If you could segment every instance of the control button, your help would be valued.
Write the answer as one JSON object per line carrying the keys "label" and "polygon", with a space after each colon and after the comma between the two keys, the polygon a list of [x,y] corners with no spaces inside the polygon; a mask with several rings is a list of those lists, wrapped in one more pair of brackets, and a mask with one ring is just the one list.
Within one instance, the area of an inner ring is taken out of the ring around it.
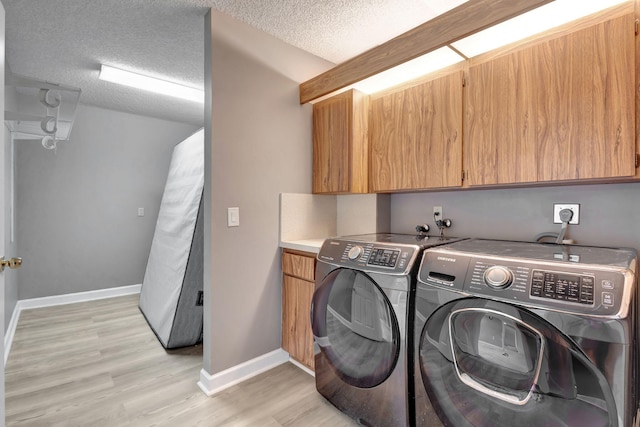
{"label": "control button", "polygon": [[586,276],[582,277],[580,289],[580,303],[585,304],[589,304],[589,305],[593,304],[594,300],[594,285],[593,281],[591,277]]}
{"label": "control button", "polygon": [[579,302],[582,304],[589,304],[589,305],[593,304],[594,300],[594,295],[592,290],[590,289],[586,289],[583,287],[580,292],[580,298]]}
{"label": "control button", "polygon": [[610,292],[603,292],[602,295],[602,303],[603,305],[612,306],[614,305],[614,294]]}
{"label": "control button", "polygon": [[487,269],[484,274],[484,280],[487,285],[493,288],[498,289],[503,289],[507,287],[512,283],[513,279],[513,275],[511,271],[507,268],[502,266],[492,266]]}
{"label": "control button", "polygon": [[530,291],[531,296],[535,296],[538,297],[542,296],[543,282],[537,281],[538,280],[533,280],[531,286],[531,293]]}
{"label": "control button", "polygon": [[602,288],[606,290],[610,290],[614,289],[614,283],[610,280],[602,280]]}
{"label": "control button", "polygon": [[361,255],[364,249],[360,246],[353,246],[348,252],[348,257],[350,260],[354,260],[358,259]]}
{"label": "control button", "polygon": [[580,285],[574,282],[571,282],[568,287],[567,291],[567,295],[570,300],[573,301],[577,301],[579,297],[580,293]]}

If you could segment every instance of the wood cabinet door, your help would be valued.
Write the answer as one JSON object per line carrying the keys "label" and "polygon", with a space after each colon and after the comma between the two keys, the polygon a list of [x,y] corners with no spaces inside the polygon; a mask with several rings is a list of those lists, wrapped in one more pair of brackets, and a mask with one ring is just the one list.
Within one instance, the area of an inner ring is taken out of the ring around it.
{"label": "wood cabinet door", "polygon": [[347,192],[349,180],[349,161],[348,154],[349,150],[351,98],[342,94],[320,102],[313,105],[313,193]]}
{"label": "wood cabinet door", "polygon": [[622,177],[635,175],[635,116],[634,14],[627,14],[520,50],[470,67],[465,108],[465,160],[469,185],[482,185]]}
{"label": "wood cabinet door", "polygon": [[282,292],[282,348],[291,355],[293,355],[295,348],[296,324],[298,293],[298,288],[296,285],[296,279],[287,275],[283,275]]}
{"label": "wood cabinet door", "polygon": [[371,192],[378,192],[462,186],[462,72],[456,72],[404,90],[371,98],[370,103],[369,128],[370,136],[370,171],[369,178]]}
{"label": "wood cabinet door", "polygon": [[297,323],[298,328],[297,335],[297,341],[299,346],[296,352],[300,357],[299,361],[306,366],[313,370],[314,368],[314,342],[313,333],[311,325],[311,308],[315,287],[315,283],[301,280],[298,284],[298,305],[299,309]]}
{"label": "wood cabinet door", "polygon": [[290,356],[311,369],[314,367],[313,336],[310,319],[310,313],[313,295],[315,286],[313,282],[303,280],[287,275],[283,275],[282,344],[282,348],[290,354]]}
{"label": "wood cabinet door", "polygon": [[317,103],[313,107],[313,176],[312,191],[316,194],[328,193],[332,194],[343,193],[366,193],[368,189],[368,159],[367,128],[368,124],[366,119],[367,109],[367,96],[355,90],[350,90]]}
{"label": "wood cabinet door", "polygon": [[530,65],[534,60],[531,50],[525,50],[469,68],[469,80],[466,85],[465,126],[464,132],[465,148],[465,168],[467,172],[467,181],[469,185],[485,185],[511,183],[536,182],[537,178],[537,168],[536,130],[537,116],[536,105],[535,72]]}
{"label": "wood cabinet door", "polygon": [[633,14],[628,14],[538,45],[533,48],[539,71],[538,90],[538,181],[548,181],[635,176],[635,19]]}

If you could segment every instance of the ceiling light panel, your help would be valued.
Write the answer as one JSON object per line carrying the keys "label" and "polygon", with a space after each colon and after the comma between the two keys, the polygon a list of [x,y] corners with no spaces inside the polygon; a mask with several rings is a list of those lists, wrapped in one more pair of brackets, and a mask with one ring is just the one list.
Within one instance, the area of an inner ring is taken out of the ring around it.
{"label": "ceiling light panel", "polygon": [[444,47],[419,57],[395,67],[361,81],[353,85],[354,88],[362,92],[369,94],[377,92],[398,85],[460,62],[464,60],[464,58],[448,47]]}
{"label": "ceiling light panel", "polygon": [[545,31],[630,0],[556,0],[543,6],[477,33],[451,44],[456,49],[468,57],[473,57],[478,55]]}
{"label": "ceiling light panel", "polygon": [[102,64],[99,78],[102,80],[144,90],[200,103],[204,103],[204,91],[148,76],[137,73],[127,71]]}

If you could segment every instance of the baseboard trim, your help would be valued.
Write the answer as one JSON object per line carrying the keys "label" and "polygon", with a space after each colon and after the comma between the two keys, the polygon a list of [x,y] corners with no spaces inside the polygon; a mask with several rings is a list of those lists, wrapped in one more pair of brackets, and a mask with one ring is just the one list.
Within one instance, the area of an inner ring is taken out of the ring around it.
{"label": "baseboard trim", "polygon": [[306,366],[294,359],[290,357],[289,362],[313,377],[315,377],[315,372]]}
{"label": "baseboard trim", "polygon": [[197,383],[200,388],[207,396],[211,396],[239,383],[257,375],[289,361],[289,354],[282,349],[278,349],[215,374],[211,375],[204,368],[200,372],[200,381]]}
{"label": "baseboard trim", "polygon": [[22,310],[27,309],[47,307],[96,300],[140,293],[141,287],[141,283],[136,285],[132,285],[105,289],[90,291],[67,294],[21,300],[17,303]]}
{"label": "baseboard trim", "polygon": [[140,293],[142,284],[131,285],[91,291],[37,298],[22,300],[18,300],[15,307],[4,338],[4,361],[6,365],[21,311],[27,309],[47,307],[68,304],[97,300]]}
{"label": "baseboard trim", "polygon": [[21,310],[19,307],[18,301],[15,306],[4,337],[4,365],[6,365],[11,347],[15,334]]}

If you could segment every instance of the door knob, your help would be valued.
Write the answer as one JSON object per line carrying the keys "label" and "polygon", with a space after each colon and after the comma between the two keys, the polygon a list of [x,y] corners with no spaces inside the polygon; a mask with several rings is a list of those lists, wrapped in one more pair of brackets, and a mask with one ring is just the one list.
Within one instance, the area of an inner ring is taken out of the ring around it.
{"label": "door knob", "polygon": [[22,263],[22,258],[18,257],[14,257],[8,260],[5,260],[4,257],[0,257],[0,272],[2,272],[3,271],[5,267],[10,267],[8,268],[15,269],[20,268],[20,267]]}

